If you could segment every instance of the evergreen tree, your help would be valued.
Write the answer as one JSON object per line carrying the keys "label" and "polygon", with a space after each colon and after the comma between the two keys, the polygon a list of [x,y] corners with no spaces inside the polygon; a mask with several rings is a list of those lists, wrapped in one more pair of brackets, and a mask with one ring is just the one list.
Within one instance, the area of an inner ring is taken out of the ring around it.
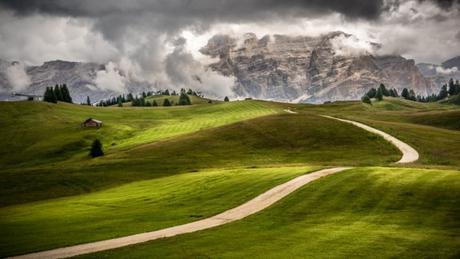
{"label": "evergreen tree", "polygon": [[447,85],[443,85],[441,88],[441,89],[438,96],[438,100],[442,100],[448,97]]}
{"label": "evergreen tree", "polygon": [[375,88],[371,88],[366,94],[369,98],[375,98],[376,94],[377,94],[377,90]]}
{"label": "evergreen tree", "polygon": [[49,89],[50,101],[52,103],[57,103],[58,101],[57,97],[56,96],[55,92],[51,86]]}
{"label": "evergreen tree", "polygon": [[230,101],[228,97],[226,96],[224,99],[225,102],[229,102]]}
{"label": "evergreen tree", "polygon": [[132,102],[134,99],[133,95],[131,94],[133,93],[129,93],[127,96],[127,100],[128,102]]}
{"label": "evergreen tree", "polygon": [[363,103],[372,104],[371,100],[368,95],[364,95],[361,99]]}
{"label": "evergreen tree", "polygon": [[410,89],[412,90],[409,90],[409,100],[416,101],[416,95],[414,91],[415,90]]}
{"label": "evergreen tree", "polygon": [[164,93],[164,95],[169,96],[170,96],[170,93],[168,89],[166,89]]}
{"label": "evergreen tree", "polygon": [[168,100],[170,99],[165,98],[163,104],[163,106],[171,106],[172,105],[170,101]]}
{"label": "evergreen tree", "polygon": [[383,99],[383,89],[379,87],[379,89],[378,89],[375,97],[378,101],[382,101]]}
{"label": "evergreen tree", "polygon": [[91,103],[90,98],[91,97],[87,96],[86,103],[88,106],[91,106]]}
{"label": "evergreen tree", "polygon": [[449,81],[448,95],[449,94],[451,96],[456,94],[456,87],[452,78]]}
{"label": "evergreen tree", "polygon": [[118,98],[118,107],[123,107],[123,105],[122,98]]}
{"label": "evergreen tree", "polygon": [[157,107],[158,105],[156,101],[154,99],[152,105],[153,107]]}
{"label": "evergreen tree", "polygon": [[178,105],[191,105],[191,101],[189,97],[186,93],[181,93],[179,99]]}
{"label": "evergreen tree", "polygon": [[401,94],[401,96],[405,99],[409,99],[409,92],[407,88],[404,88]]}
{"label": "evergreen tree", "polygon": [[72,103],[72,99],[68,88],[67,88],[66,84],[63,84],[62,87],[61,91],[63,96],[63,101],[68,103]]}
{"label": "evergreen tree", "polygon": [[94,158],[97,157],[103,156],[104,154],[103,150],[102,149],[102,143],[97,139],[93,141],[90,152],[90,156]]}
{"label": "evergreen tree", "polygon": [[56,98],[57,101],[63,101],[63,95],[62,97],[61,87],[59,85],[55,85],[54,90],[54,94]]}
{"label": "evergreen tree", "polygon": [[380,84],[379,89],[380,90],[381,90],[383,96],[390,96],[390,93],[389,92],[386,88],[384,84]]}

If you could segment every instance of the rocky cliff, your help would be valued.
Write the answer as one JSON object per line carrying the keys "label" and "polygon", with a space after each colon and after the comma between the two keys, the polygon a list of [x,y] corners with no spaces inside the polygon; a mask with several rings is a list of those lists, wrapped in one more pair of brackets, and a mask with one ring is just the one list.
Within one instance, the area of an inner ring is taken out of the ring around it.
{"label": "rocky cliff", "polygon": [[[288,101],[321,102],[326,101],[359,99],[365,92],[381,83],[400,90],[405,87],[410,87],[420,94],[424,95],[433,93],[436,87],[420,73],[413,60],[408,60],[399,56],[374,56],[367,52],[355,53],[348,55],[339,52],[334,45],[337,40],[346,39],[353,36],[340,32],[334,32],[318,37],[293,37],[281,35],[268,35],[258,39],[255,34],[250,33],[241,38],[233,38],[227,35],[217,35],[210,39],[207,45],[201,49],[202,54],[219,59],[208,67],[227,76],[234,76],[236,80],[234,90],[237,95],[266,99],[272,99]],[[370,43],[373,47],[378,48],[378,44]]]}

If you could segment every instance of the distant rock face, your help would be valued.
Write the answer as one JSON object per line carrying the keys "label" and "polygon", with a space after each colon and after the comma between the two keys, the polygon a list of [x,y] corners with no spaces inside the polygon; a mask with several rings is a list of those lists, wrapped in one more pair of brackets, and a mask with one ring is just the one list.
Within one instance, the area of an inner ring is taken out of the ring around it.
{"label": "distant rock face", "polygon": [[429,79],[435,85],[439,86],[447,83],[451,78],[455,80],[460,80],[460,55],[444,62],[440,65],[427,63],[421,63],[417,64],[417,66],[425,78]]}
{"label": "distant rock face", "polygon": [[[105,70],[105,66],[100,64],[92,63],[72,62],[59,60],[46,62],[40,66],[25,66],[25,72],[31,83],[25,89],[15,90],[8,78],[7,73],[7,69],[15,63],[19,63],[16,61],[12,62],[0,60],[0,99],[15,99],[11,95],[12,92],[18,92],[26,94],[43,95],[46,87],[65,83],[68,87],[74,102],[78,103],[85,102],[87,96],[90,96],[92,101],[96,101],[120,94],[109,90],[101,90],[96,86],[95,81],[98,71]],[[132,82],[126,87],[136,93],[150,87],[150,86],[141,83]]]}
{"label": "distant rock face", "polygon": [[203,54],[215,58],[219,58],[217,62],[209,65],[210,68],[227,76],[234,76],[236,80],[234,90],[237,95],[266,99],[271,99],[287,101],[319,102],[339,100],[349,100],[358,99],[371,88],[383,83],[389,87],[401,90],[405,87],[413,88],[417,93],[422,95],[431,94],[436,88],[430,81],[425,79],[416,66],[414,61],[398,56],[373,56],[368,53],[350,56],[338,55],[332,43],[337,37],[346,38],[352,36],[341,32],[334,32],[318,37],[293,37],[280,35],[266,36],[259,39],[252,33],[247,34],[241,39],[235,38],[225,35],[217,35],[210,39],[207,45],[200,50]]}

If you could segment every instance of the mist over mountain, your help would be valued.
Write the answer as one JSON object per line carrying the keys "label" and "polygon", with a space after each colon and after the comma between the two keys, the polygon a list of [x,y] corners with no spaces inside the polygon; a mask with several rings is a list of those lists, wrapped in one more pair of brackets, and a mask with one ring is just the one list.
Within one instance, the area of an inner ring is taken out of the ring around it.
{"label": "mist over mountain", "polygon": [[202,53],[219,60],[208,67],[224,75],[237,77],[234,89],[236,95],[267,99],[300,102],[319,102],[339,100],[354,100],[358,99],[371,88],[381,83],[401,91],[405,87],[410,88],[421,95],[429,95],[438,91],[438,87],[431,81],[425,78],[416,66],[414,60],[409,60],[397,55],[378,55],[380,44],[369,42],[362,42],[352,35],[341,32],[333,32],[317,37],[274,35],[268,35],[258,39],[255,34],[249,33],[240,38],[236,38],[225,35],[217,35],[212,38],[205,47],[201,49]]}
{"label": "mist over mountain", "polygon": [[[224,92],[238,98],[248,97],[281,101],[320,103],[326,101],[359,99],[365,92],[381,83],[400,91],[406,87],[414,90],[419,95],[429,95],[439,91],[439,87],[452,77],[458,79],[460,75],[458,68],[459,58],[453,58],[440,65],[422,63],[415,65],[415,61],[396,55],[379,55],[381,44],[363,41],[352,35],[341,32],[333,32],[316,37],[302,36],[269,35],[259,38],[253,33],[248,33],[238,37],[221,34],[213,36],[200,50],[202,54],[210,57],[213,62],[206,64],[196,63],[195,67],[204,66],[203,71],[214,71],[232,82]],[[144,91],[166,88],[175,89],[174,85],[154,84],[144,81],[137,81],[129,78],[123,70],[112,63],[105,64],[74,62],[57,60],[46,62],[39,66],[27,66],[20,62],[0,60],[0,90],[2,99],[10,99],[13,92],[41,95],[46,87],[64,83],[68,85],[75,102],[83,102],[89,96],[95,101],[122,93],[132,92],[137,93]],[[209,95],[219,97],[223,90],[216,87],[213,92],[212,85],[204,87],[201,77],[195,71],[181,63],[185,56],[180,51],[168,57],[171,73],[182,73],[183,81],[189,81],[191,86],[206,89],[205,93]]]}

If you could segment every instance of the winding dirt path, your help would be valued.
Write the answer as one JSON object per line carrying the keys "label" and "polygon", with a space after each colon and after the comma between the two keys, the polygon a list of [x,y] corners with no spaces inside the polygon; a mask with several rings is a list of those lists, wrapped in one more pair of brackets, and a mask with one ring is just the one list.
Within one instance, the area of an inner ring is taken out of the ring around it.
{"label": "winding dirt path", "polygon": [[[239,220],[262,210],[268,207],[305,185],[317,179],[349,169],[351,167],[337,167],[333,168],[325,169],[297,177],[285,183],[275,187],[239,206],[209,218],[185,224],[159,230],[117,238],[84,244],[61,248],[18,256],[13,258],[66,258],[86,254],[118,248],[141,243],[154,240],[207,229],[222,225]],[[403,154],[402,158],[396,163],[410,163],[416,161],[419,157],[418,152],[407,144],[384,132],[360,123],[353,121],[341,119],[329,116],[322,116],[327,118],[349,123],[373,133],[380,135],[397,147]],[[289,110],[288,113],[296,113]]]}
{"label": "winding dirt path", "polygon": [[365,130],[370,132],[381,136],[388,141],[398,148],[403,154],[402,158],[395,163],[405,164],[403,163],[411,163],[417,161],[419,158],[419,153],[413,148],[407,144],[396,138],[384,132],[366,125],[361,123],[349,120],[342,119],[330,116],[323,115],[323,117],[340,121],[352,124]]}

